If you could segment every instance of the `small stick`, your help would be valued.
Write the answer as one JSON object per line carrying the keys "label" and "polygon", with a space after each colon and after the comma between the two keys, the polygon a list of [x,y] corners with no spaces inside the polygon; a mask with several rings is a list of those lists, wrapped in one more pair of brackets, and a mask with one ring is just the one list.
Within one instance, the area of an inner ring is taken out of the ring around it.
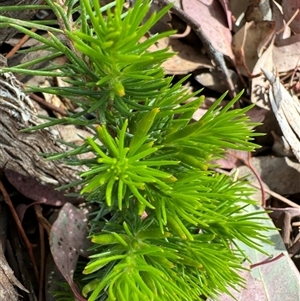
{"label": "small stick", "polygon": [[[26,34],[27,35],[24,35],[22,39],[11,49],[9,53],[5,56],[7,59],[12,57],[22,46],[30,37]],[[32,32],[36,32],[37,30],[36,28],[32,28],[31,30]]]}
{"label": "small stick", "polygon": [[38,221],[38,225],[40,237],[40,254],[41,252],[40,259],[40,270],[39,289],[39,295],[38,299],[39,301],[43,301],[43,293],[44,283],[45,263],[45,245],[44,228],[43,224],[40,221],[40,219],[44,218],[42,214],[42,209],[40,204],[35,204],[37,205],[34,205],[35,214],[36,214]]}
{"label": "small stick", "polygon": [[55,106],[45,101],[44,99],[37,95],[33,93],[29,94],[30,98],[34,100],[43,106],[56,112],[62,115],[62,116],[66,116],[68,115],[65,110]]}
{"label": "small stick", "polygon": [[271,258],[268,258],[258,263],[257,263],[250,265],[250,268],[253,269],[254,267],[261,266],[261,265],[268,264],[277,260],[284,256],[284,253],[281,253],[275,257],[270,259]]}
{"label": "small stick", "polygon": [[187,24],[185,31],[182,33],[178,33],[170,36],[169,38],[176,39],[183,38],[187,36],[188,36],[191,31],[191,27]]}
{"label": "small stick", "polygon": [[28,239],[26,234],[23,228],[20,220],[16,212],[8,193],[7,192],[1,180],[0,181],[0,189],[3,195],[4,200],[8,206],[17,225],[19,231],[23,239],[28,251],[30,258],[31,259],[35,275],[37,280],[39,280],[39,275],[36,262],[33,254],[32,245]]}

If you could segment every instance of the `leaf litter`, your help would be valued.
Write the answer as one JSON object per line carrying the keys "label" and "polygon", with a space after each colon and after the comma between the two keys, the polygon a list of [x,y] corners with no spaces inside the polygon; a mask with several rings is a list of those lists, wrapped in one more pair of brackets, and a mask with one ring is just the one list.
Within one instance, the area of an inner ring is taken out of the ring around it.
{"label": "leaf litter", "polygon": [[[266,136],[257,138],[257,142],[262,146],[251,158],[248,154],[228,151],[223,160],[218,161],[219,169],[237,176],[248,176],[251,182],[257,181],[256,186],[260,187],[257,174],[266,191],[264,196],[266,209],[271,208],[275,214],[270,214],[276,225],[280,225],[285,244],[280,237],[279,232],[274,231],[271,235],[275,245],[270,249],[264,244],[265,251],[274,257],[284,255],[269,263],[252,268],[250,272],[245,271],[243,275],[247,281],[247,289],[233,295],[240,301],[255,300],[259,301],[300,300],[299,274],[295,267],[300,268],[300,246],[296,245],[299,239],[300,199],[300,132],[299,128],[300,62],[300,1],[294,0],[271,1],[261,0],[246,1],[228,0],[183,0],[174,2],[177,8],[184,11],[189,19],[180,19],[172,10],[155,30],[177,29],[179,34],[184,33],[190,21],[198,23],[205,34],[201,40],[192,30],[187,34],[180,37],[167,38],[157,42],[156,49],[168,46],[176,55],[164,64],[165,71],[176,80],[191,72],[193,74],[185,84],[192,90],[204,88],[203,92],[212,103],[229,86],[219,70],[223,67],[215,58],[221,56],[233,84],[233,92],[245,91],[239,105],[256,104],[250,112],[252,120],[258,120],[263,123],[256,131],[263,130]],[[55,221],[51,221],[52,214],[43,213],[52,224],[49,240],[51,252],[55,263],[64,279],[69,283],[78,300],[85,300],[80,294],[73,278],[73,274],[87,233],[86,216],[81,209],[74,207],[62,193],[31,179],[8,170],[4,172],[8,181],[19,193],[21,209],[20,217],[26,224],[27,210],[32,204],[41,203],[49,208],[59,206],[59,212]],[[84,128],[76,129],[60,129],[68,141],[78,141],[78,130],[81,136],[88,134]],[[242,245],[254,265],[267,258]],[[62,98],[49,100],[67,110],[70,105]],[[206,101],[199,109],[195,119],[204,114],[209,106]],[[254,197],[260,205],[263,201],[259,187]],[[168,1],[153,1],[153,10],[157,9]],[[251,164],[257,173],[255,177],[246,164]],[[221,296],[221,300],[226,301],[233,300],[230,296]],[[55,282],[55,277],[49,277],[45,280]],[[44,106],[36,104],[37,108],[42,111]],[[212,57],[211,52],[217,54]],[[248,262],[245,266],[249,268]]]}

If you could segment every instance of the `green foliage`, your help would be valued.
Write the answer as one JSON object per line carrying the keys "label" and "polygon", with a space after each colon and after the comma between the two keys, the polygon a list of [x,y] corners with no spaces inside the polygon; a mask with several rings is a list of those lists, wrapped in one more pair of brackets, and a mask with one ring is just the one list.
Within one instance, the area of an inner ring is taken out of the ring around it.
{"label": "green foliage", "polygon": [[[49,118],[45,124],[27,130],[34,130],[62,123],[88,126],[95,134],[87,138],[81,146],[71,145],[68,152],[50,155],[48,159],[64,160],[67,164],[87,166],[86,172],[81,173],[81,194],[97,206],[91,221],[90,237],[95,246],[90,261],[83,271],[87,282],[82,292],[90,300],[150,300],[164,301],[175,300],[198,300],[216,296],[221,292],[228,292],[228,287],[242,285],[243,281],[237,272],[242,269],[243,251],[233,247],[237,239],[261,251],[258,241],[267,241],[263,234],[265,227],[260,224],[261,212],[246,213],[245,208],[250,204],[256,204],[250,198],[251,192],[242,181],[233,182],[230,178],[213,171],[211,161],[224,155],[226,148],[252,151],[258,146],[253,143],[255,123],[251,123],[245,114],[251,107],[240,109],[230,109],[242,94],[236,97],[223,108],[218,108],[225,95],[218,99],[199,121],[193,123],[192,116],[205,98],[197,96],[199,91],[191,95],[182,85],[185,78],[173,85],[171,77],[166,77],[160,64],[171,55],[166,49],[150,53],[147,49],[162,37],[169,36],[171,32],[154,35],[143,42],[138,42],[147,32],[168,10],[170,6],[149,17],[150,0],[137,0],[133,7],[124,10],[124,1],[118,0],[100,8],[99,0],[47,1],[48,7],[56,13],[59,28],[50,26],[57,21],[23,21],[2,17],[0,26],[11,26],[39,41],[41,45],[26,52],[46,48],[50,55],[12,68],[3,68],[2,72],[10,71],[33,75],[60,76],[72,85],[66,88],[56,87],[47,88],[31,87],[27,91],[42,91],[68,97],[80,107],[80,112],[61,119]],[[43,69],[34,70],[35,65],[62,55],[67,56],[69,63],[61,65],[53,63]],[[36,28],[48,32],[48,37],[33,33],[29,28]],[[78,154],[93,153],[93,159],[78,159]],[[79,18],[73,22],[72,16],[79,13]],[[21,6],[8,9],[29,9]],[[36,9],[43,6],[31,6]]]}

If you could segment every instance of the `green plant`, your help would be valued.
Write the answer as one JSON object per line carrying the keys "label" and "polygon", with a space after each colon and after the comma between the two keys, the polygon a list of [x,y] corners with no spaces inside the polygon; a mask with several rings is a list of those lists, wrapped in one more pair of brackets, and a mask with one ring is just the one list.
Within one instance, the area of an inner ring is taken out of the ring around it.
{"label": "green plant", "polygon": [[[82,293],[90,300],[198,300],[216,296],[221,292],[229,293],[228,288],[244,284],[237,272],[242,269],[243,253],[236,245],[236,239],[261,251],[258,241],[268,241],[263,234],[265,228],[259,222],[261,212],[246,213],[245,208],[250,204],[256,204],[250,199],[251,193],[243,181],[235,181],[212,170],[212,160],[223,156],[226,148],[251,151],[257,146],[252,141],[257,134],[252,130],[256,123],[251,123],[245,114],[251,107],[231,110],[241,93],[223,108],[218,108],[225,95],[215,102],[199,121],[193,123],[192,118],[204,98],[197,96],[200,91],[190,94],[182,85],[186,78],[174,84],[171,77],[166,77],[161,66],[162,62],[172,55],[166,49],[152,52],[146,50],[159,39],[173,33],[168,32],[152,36],[143,42],[138,42],[147,32],[168,10],[170,6],[144,20],[150,8],[150,0],[137,0],[132,8],[124,10],[124,1],[118,0],[100,8],[98,0],[78,0],[54,1],[46,0],[47,6],[34,5],[6,8],[11,9],[30,9],[51,8],[56,15],[59,28],[50,26],[57,21],[24,21],[1,17],[1,26],[11,26],[41,42],[39,46],[25,51],[48,50],[50,55],[12,68],[3,68],[2,72],[10,71],[26,74],[64,77],[71,86],[66,88],[56,87],[47,88],[28,87],[27,91],[40,91],[65,96],[72,100],[81,108],[80,113],[70,114],[62,119],[48,118],[48,122],[30,129],[35,130],[59,124],[71,124],[87,126],[95,133],[80,146],[68,145],[71,149],[64,153],[48,155],[48,159],[64,160],[67,164],[87,166],[87,171],[81,173],[81,181],[67,186],[82,185],[81,194],[98,206],[91,219],[90,237],[94,244],[93,253],[83,273],[88,275],[88,284],[84,286]],[[51,64],[43,69],[33,70],[34,65],[65,54],[69,62],[63,65]],[[78,159],[78,155],[89,152],[95,154],[93,159]],[[29,28],[36,28],[48,32],[48,37],[33,33]],[[72,16],[79,14],[78,20],[73,21]]]}

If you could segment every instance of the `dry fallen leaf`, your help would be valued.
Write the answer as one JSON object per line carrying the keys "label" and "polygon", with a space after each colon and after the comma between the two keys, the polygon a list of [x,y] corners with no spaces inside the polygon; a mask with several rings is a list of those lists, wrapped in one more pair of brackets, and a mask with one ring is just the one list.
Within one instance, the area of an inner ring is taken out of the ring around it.
{"label": "dry fallen leaf", "polygon": [[15,171],[8,169],[5,170],[5,175],[8,180],[15,188],[18,191],[23,195],[32,200],[36,202],[45,204],[53,206],[61,206],[69,201],[71,202],[76,200],[70,197],[66,197],[62,191],[55,190],[55,187],[48,184],[42,184],[34,178],[29,176],[25,176]]}
{"label": "dry fallen leaf", "polygon": [[[211,69],[200,70],[199,74],[196,75],[195,78],[201,85],[208,88],[221,94],[225,93],[228,89],[227,81],[225,83],[224,79],[218,70],[209,68]],[[230,69],[228,69],[228,75],[237,90],[242,90],[240,83],[239,77],[236,72]]]}
{"label": "dry fallen leaf", "polygon": [[[291,160],[286,157],[262,156],[250,158],[250,161],[252,166],[260,176],[264,184],[271,190],[281,195],[295,194],[300,193],[300,188],[299,184],[300,180],[300,164]],[[249,176],[247,178],[250,183],[257,183],[256,177],[250,170],[247,166],[239,166],[238,171],[239,177]]]}
{"label": "dry fallen leaf", "polygon": [[82,247],[83,242],[87,236],[87,220],[84,211],[75,207],[70,203],[66,203],[62,208],[57,219],[52,226],[49,238],[50,249],[55,263],[57,267],[70,286],[75,296],[81,301],[86,301],[86,299],[81,296],[80,291],[73,279],[74,272],[78,261],[80,250]]}
{"label": "dry fallen leaf", "polygon": [[192,18],[200,24],[202,30],[208,38],[215,49],[225,55],[226,55],[232,59],[234,59],[231,47],[232,36],[227,24],[227,20],[223,9],[221,5],[218,1],[208,0],[182,0],[182,6],[185,12]]}
{"label": "dry fallen leaf", "polygon": [[300,64],[300,35],[298,36],[293,36],[290,38],[283,40],[285,41],[285,45],[275,46],[273,51],[274,69],[278,72],[287,72],[296,69]]}

